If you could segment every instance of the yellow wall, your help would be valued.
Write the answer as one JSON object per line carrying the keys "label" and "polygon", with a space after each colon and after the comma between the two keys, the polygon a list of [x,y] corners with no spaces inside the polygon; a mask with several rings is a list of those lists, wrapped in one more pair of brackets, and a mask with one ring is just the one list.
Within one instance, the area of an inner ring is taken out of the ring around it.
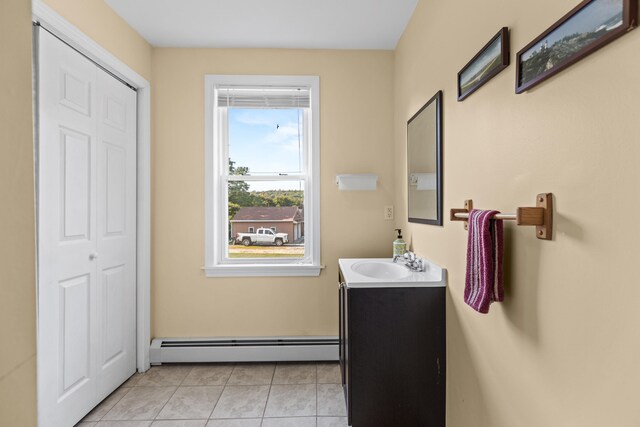
{"label": "yellow wall", "polygon": [[35,242],[34,197],[31,76],[31,4],[30,0],[3,0],[0,4],[0,195],[1,204],[0,215],[0,334],[2,341],[0,348],[0,426],[34,426],[36,418],[36,397],[35,374],[36,370],[35,283]]}
{"label": "yellow wall", "polygon": [[[152,270],[152,335],[169,337],[208,336],[337,335],[337,258],[342,257],[390,256],[393,238],[393,221],[383,221],[383,206],[393,202],[393,132],[392,53],[365,51],[155,49],[152,60],[154,96],[152,182],[153,249]],[[321,201],[322,261],[328,267],[316,278],[205,278],[202,269],[204,258],[204,74],[256,74],[319,75],[321,90]],[[339,192],[334,181],[336,173],[377,173],[380,178],[378,191],[373,192]]]}
{"label": "yellow wall", "polygon": [[[489,315],[477,314],[463,303],[466,234],[461,223],[446,221],[443,227],[403,224],[415,250],[449,269],[448,332],[448,425],[457,427],[568,426],[637,426],[640,419],[638,404],[640,337],[640,290],[637,272],[640,232],[634,221],[640,202],[637,197],[640,180],[638,131],[640,59],[637,54],[640,43],[640,30],[633,31],[527,93],[514,95],[515,53],[576,5],[576,0],[511,1],[435,0],[420,2],[395,54],[395,97],[396,207],[405,207],[405,132],[407,119],[439,89],[444,90],[444,204],[446,219],[450,208],[463,207],[463,200],[472,197],[477,207],[513,211],[516,206],[533,206],[538,192],[553,192],[556,200],[554,241],[537,240],[532,229],[506,224],[505,267],[506,301],[492,306]],[[456,72],[503,26],[511,27],[512,65],[463,102],[456,102]]]}
{"label": "yellow wall", "polygon": [[151,75],[151,55],[152,49],[150,45],[102,0],[42,0],[49,6],[91,38],[146,79],[149,80]]}

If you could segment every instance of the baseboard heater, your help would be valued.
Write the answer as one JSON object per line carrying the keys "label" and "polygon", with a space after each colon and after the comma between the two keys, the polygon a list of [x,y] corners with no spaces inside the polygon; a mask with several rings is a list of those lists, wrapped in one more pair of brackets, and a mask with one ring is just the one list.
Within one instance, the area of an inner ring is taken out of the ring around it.
{"label": "baseboard heater", "polygon": [[150,361],[152,365],[158,365],[164,363],[232,362],[260,362],[283,361],[338,361],[338,338],[330,336],[315,336],[313,337],[276,337],[240,338],[157,338],[152,341],[150,351]]}

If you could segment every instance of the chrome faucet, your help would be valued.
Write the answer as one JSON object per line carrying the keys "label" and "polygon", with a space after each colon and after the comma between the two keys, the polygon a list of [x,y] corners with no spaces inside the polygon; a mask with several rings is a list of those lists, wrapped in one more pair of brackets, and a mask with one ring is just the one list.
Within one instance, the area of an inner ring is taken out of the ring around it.
{"label": "chrome faucet", "polygon": [[393,262],[395,263],[399,260],[403,261],[403,264],[410,270],[416,272],[420,272],[425,271],[425,264],[423,259],[416,256],[416,254],[410,251],[408,251],[402,256],[397,255],[393,257]]}

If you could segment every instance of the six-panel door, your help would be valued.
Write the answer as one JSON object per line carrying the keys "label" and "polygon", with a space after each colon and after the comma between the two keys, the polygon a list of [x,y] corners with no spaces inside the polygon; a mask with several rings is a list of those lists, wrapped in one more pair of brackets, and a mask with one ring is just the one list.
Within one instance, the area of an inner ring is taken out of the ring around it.
{"label": "six-panel door", "polygon": [[135,93],[49,33],[41,29],[38,38],[38,165],[38,385],[39,425],[44,426],[72,426],[135,371],[136,207],[136,98]]}

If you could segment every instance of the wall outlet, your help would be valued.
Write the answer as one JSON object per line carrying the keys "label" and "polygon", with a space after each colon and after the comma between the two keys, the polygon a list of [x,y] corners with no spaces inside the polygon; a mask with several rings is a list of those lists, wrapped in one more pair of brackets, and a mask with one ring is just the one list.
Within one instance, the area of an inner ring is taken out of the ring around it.
{"label": "wall outlet", "polygon": [[394,209],[393,205],[387,205],[389,206],[384,206],[384,219],[387,220],[393,220],[394,218]]}

